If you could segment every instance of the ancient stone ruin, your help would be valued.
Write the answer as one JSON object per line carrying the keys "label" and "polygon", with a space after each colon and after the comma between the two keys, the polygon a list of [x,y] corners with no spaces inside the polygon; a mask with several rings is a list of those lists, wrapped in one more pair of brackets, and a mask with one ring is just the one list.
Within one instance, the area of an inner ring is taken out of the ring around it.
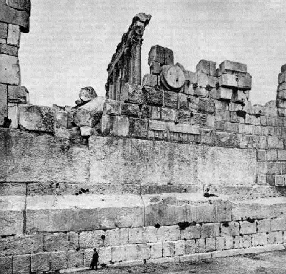
{"label": "ancient stone ruin", "polygon": [[28,90],[21,85],[18,52],[21,32],[29,32],[30,0],[0,0],[0,206],[0,272],[9,274],[22,273],[44,273],[73,268],[81,269],[90,265],[94,247],[99,251],[99,265],[104,266],[132,264],[195,261],[201,259],[278,250],[282,250],[286,241],[286,201],[285,194],[286,158],[286,65],[282,66],[278,79],[277,99],[263,105],[252,105],[249,99],[252,81],[245,64],[224,60],[218,67],[214,61],[200,60],[194,72],[186,70],[183,65],[175,62],[172,50],[158,45],[153,46],[150,50],[148,61],[150,73],[143,76],[141,84],[141,50],[142,36],[151,16],[140,13],[133,18],[130,28],[123,36],[107,69],[106,98],[101,97],[90,87],[83,88],[74,107],[46,107],[29,104]]}

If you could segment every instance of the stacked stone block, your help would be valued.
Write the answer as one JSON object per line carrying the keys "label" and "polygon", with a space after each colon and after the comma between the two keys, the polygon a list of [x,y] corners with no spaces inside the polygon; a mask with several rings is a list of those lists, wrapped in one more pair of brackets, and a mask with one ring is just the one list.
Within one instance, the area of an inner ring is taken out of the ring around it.
{"label": "stacked stone block", "polygon": [[[18,59],[18,53],[20,45],[20,40],[21,32],[29,32],[30,0],[13,1],[11,0],[1,0],[0,5],[0,126],[8,127],[12,124],[8,117],[14,117],[17,116],[17,104],[20,102],[10,102],[15,99],[15,95],[19,93],[25,97],[24,92],[15,91],[21,83],[19,60]],[[12,127],[17,127],[15,119],[13,118]]]}
{"label": "stacked stone block", "polygon": [[278,110],[279,115],[282,116],[286,116],[286,110],[285,112],[286,106],[286,102],[285,104],[286,98],[286,66],[284,65],[282,66],[281,67],[281,71],[278,76],[278,86],[277,91],[276,102]]}

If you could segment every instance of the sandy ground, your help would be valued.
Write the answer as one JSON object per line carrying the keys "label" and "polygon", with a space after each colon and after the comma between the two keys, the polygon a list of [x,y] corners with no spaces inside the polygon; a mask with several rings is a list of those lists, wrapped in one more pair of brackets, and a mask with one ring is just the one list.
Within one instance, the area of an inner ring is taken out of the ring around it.
{"label": "sandy ground", "polygon": [[158,265],[156,264],[152,264],[128,267],[118,267],[102,269],[96,271],[92,270],[76,272],[72,272],[72,274],[118,274],[141,273],[176,274],[187,274],[191,273],[202,274],[242,274],[246,273],[251,274],[286,274],[286,251],[278,251],[280,252],[275,252],[240,256],[205,260],[195,263],[171,263]]}

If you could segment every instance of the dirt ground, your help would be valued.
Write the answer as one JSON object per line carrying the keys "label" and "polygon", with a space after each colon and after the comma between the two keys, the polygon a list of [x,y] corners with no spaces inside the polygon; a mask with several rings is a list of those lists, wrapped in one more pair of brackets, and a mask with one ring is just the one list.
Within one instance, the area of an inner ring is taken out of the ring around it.
{"label": "dirt ground", "polygon": [[72,274],[124,274],[135,273],[182,274],[188,274],[192,273],[201,274],[243,274],[245,273],[250,274],[286,274],[286,251],[257,254],[253,254],[233,257],[205,260],[195,263],[176,263],[161,264],[159,265],[155,264],[127,267],[118,267],[101,269],[96,271],[92,270],[76,272],[72,272]]}

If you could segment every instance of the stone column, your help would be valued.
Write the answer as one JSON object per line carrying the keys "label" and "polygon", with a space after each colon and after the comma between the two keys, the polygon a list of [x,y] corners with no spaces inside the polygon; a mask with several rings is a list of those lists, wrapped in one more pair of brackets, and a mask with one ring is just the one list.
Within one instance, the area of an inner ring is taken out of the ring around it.
{"label": "stone column", "polygon": [[141,84],[141,48],[143,39],[139,39],[133,46],[132,53],[133,65],[133,69],[132,67],[133,73],[132,84],[139,85]]}

